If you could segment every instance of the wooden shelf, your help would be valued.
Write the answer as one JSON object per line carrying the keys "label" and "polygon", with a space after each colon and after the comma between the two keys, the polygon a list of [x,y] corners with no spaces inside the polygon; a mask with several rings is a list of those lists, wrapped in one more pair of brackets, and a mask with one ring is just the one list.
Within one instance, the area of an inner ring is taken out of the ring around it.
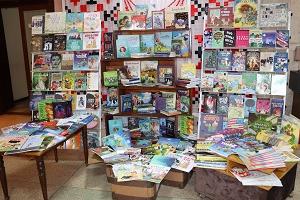
{"label": "wooden shelf", "polygon": [[167,117],[167,116],[160,113],[147,113],[131,112],[119,112],[121,113],[111,114],[107,114],[105,115],[116,116],[131,116],[136,117],[140,116],[155,117],[161,118],[163,117]]}
{"label": "wooden shelf", "polygon": [[113,59],[101,60],[101,62],[111,62],[124,61],[139,60],[164,60],[169,61],[173,60],[177,58],[190,58],[188,57],[159,57],[151,56],[153,57],[149,57],[133,58],[117,58]]}
{"label": "wooden shelf", "polygon": [[128,90],[145,91],[145,92],[148,91],[152,92],[167,91],[176,91],[177,87],[173,86],[152,86],[154,87],[148,86],[119,86],[119,90]]}
{"label": "wooden shelf", "polygon": [[144,29],[140,30],[118,30],[113,32],[119,35],[126,34],[124,35],[129,34],[127,35],[132,34],[149,34],[159,32],[165,32],[182,31],[188,31],[191,29],[187,28],[181,28],[179,29],[173,28],[169,29],[148,29],[142,30]]}

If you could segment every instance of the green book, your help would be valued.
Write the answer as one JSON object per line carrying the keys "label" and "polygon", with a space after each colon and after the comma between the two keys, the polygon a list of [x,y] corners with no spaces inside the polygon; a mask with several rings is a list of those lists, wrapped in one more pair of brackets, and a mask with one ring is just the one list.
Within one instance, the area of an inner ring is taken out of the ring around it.
{"label": "green book", "polygon": [[179,120],[179,129],[180,135],[186,135],[188,136],[193,134],[194,128],[194,117],[191,115],[180,115]]}
{"label": "green book", "polygon": [[104,86],[110,87],[114,86],[118,86],[118,72],[116,71],[105,71],[107,72],[103,72],[104,82]]}
{"label": "green book", "polygon": [[213,31],[212,47],[215,48],[223,48],[224,46],[224,31]]}

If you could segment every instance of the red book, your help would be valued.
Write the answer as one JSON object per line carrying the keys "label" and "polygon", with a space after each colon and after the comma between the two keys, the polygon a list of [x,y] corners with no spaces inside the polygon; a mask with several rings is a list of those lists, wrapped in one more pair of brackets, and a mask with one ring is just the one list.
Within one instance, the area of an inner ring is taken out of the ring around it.
{"label": "red book", "polygon": [[249,30],[236,30],[236,47],[241,48],[248,48],[249,46]]}

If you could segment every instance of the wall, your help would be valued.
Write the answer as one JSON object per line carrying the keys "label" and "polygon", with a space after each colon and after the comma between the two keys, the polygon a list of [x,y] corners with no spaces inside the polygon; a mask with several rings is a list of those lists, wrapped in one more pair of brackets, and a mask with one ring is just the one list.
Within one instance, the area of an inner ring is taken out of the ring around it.
{"label": "wall", "polygon": [[7,8],[9,9],[1,8],[2,15],[6,41],[8,57],[9,62],[11,79],[13,94],[13,99],[16,100],[21,99],[28,96],[28,92],[24,60],[23,55],[23,51],[21,34],[18,8]]}

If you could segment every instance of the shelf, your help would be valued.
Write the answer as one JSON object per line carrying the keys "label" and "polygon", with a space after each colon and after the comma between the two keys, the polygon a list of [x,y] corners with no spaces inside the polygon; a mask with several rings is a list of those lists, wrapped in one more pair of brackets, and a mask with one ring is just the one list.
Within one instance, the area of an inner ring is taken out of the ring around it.
{"label": "shelf", "polygon": [[225,72],[234,73],[238,73],[236,74],[241,73],[241,74],[244,73],[267,73],[271,74],[269,73],[274,74],[285,74],[288,72],[279,72],[271,71],[273,72],[259,71],[249,71],[245,70],[241,71],[225,70],[211,69],[204,69],[202,70],[206,73],[207,72]]}
{"label": "shelf", "polygon": [[191,29],[187,28],[183,28],[175,29],[177,28],[173,28],[169,29],[149,29],[133,30],[118,30],[113,32],[119,35],[123,34],[127,34],[138,33],[143,34],[160,32],[164,32],[181,31],[188,31]]}
{"label": "shelf", "polygon": [[180,59],[191,58],[191,56],[187,57],[159,57],[151,56],[153,57],[149,57],[133,58],[117,58],[113,59],[101,60],[101,62],[109,62],[124,61],[139,60],[166,60],[170,61],[176,59]]}
{"label": "shelf", "polygon": [[204,46],[203,50],[249,50],[247,49],[256,50],[261,50],[259,49],[266,50],[280,50],[284,51],[288,50],[288,48],[284,48],[272,47],[273,48],[269,47],[231,47],[215,48],[205,48]]}
{"label": "shelf", "polygon": [[30,72],[36,73],[34,72],[42,72],[40,73],[45,72],[99,72],[99,70],[34,70]]}
{"label": "shelf", "polygon": [[160,113],[147,113],[131,112],[120,112],[122,113],[111,114],[107,114],[105,115],[118,116],[141,116],[156,117],[160,118],[164,117],[168,117],[167,116]]}
{"label": "shelf", "polygon": [[101,50],[97,49],[93,49],[95,50],[70,50],[54,51],[43,51],[35,52],[37,51],[33,52],[30,53],[34,54],[41,54],[56,53],[63,53],[67,52],[65,53],[74,52],[98,52]]}
{"label": "shelf", "polygon": [[281,95],[265,94],[258,94],[254,93],[256,94],[246,93],[240,93],[220,92],[209,91],[205,91],[201,90],[202,93],[218,94],[224,94],[239,95],[247,95],[262,96],[275,96],[284,97],[287,95]]}
{"label": "shelf", "polygon": [[160,90],[167,91],[174,91],[179,88],[172,86],[152,86],[154,87],[148,86],[118,86],[119,90],[133,90],[142,91],[140,90],[145,91],[162,91]]}
{"label": "shelf", "polygon": [[36,92],[97,92],[98,90],[99,89],[95,90],[31,90],[29,91]]}

